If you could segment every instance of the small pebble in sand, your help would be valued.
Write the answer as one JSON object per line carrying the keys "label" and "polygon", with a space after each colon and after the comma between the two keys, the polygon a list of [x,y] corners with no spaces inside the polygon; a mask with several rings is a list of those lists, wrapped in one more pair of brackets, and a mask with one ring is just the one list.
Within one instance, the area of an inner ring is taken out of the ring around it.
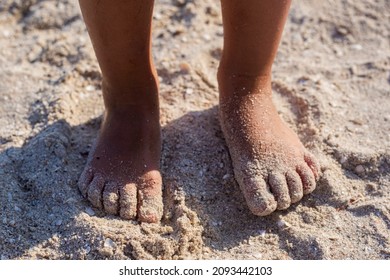
{"label": "small pebble in sand", "polygon": [[266,231],[265,230],[261,230],[260,229],[259,234],[261,237],[265,237]]}
{"label": "small pebble in sand", "polygon": [[14,210],[17,212],[21,212],[21,208],[17,207],[19,206],[14,206]]}
{"label": "small pebble in sand", "polygon": [[343,157],[342,155],[339,161],[341,165],[342,164],[343,164],[347,162],[348,158],[347,157],[343,155]]}
{"label": "small pebble in sand", "polygon": [[78,201],[74,198],[72,197],[70,198],[68,198],[64,203],[68,204],[72,204]]}
{"label": "small pebble in sand", "polygon": [[61,219],[57,219],[54,224],[57,226],[60,226],[62,224],[62,220]]}
{"label": "small pebble in sand", "polygon": [[6,39],[7,38],[11,36],[11,32],[8,30],[3,30],[3,35]]}
{"label": "small pebble in sand", "polygon": [[340,218],[337,214],[333,213],[332,212],[332,216],[334,220],[339,220]]}
{"label": "small pebble in sand", "polygon": [[287,222],[281,219],[277,221],[277,226],[280,228],[288,228],[292,226]]}
{"label": "small pebble in sand", "polygon": [[364,173],[365,171],[364,167],[361,165],[357,165],[355,168],[355,173],[360,174]]}
{"label": "small pebble in sand", "polygon": [[115,243],[112,239],[108,238],[106,238],[104,243],[104,247],[111,248],[115,248],[116,244]]}
{"label": "small pebble in sand", "polygon": [[228,180],[231,176],[230,174],[225,174],[222,179],[224,180]]}
{"label": "small pebble in sand", "polygon": [[262,258],[262,254],[260,253],[259,253],[252,254],[253,258],[256,259],[261,259]]}
{"label": "small pebble in sand", "polygon": [[183,74],[188,74],[190,73],[190,69],[191,69],[189,64],[185,62],[183,62],[179,64],[180,72]]}
{"label": "small pebble in sand", "polygon": [[204,40],[208,42],[209,41],[211,40],[211,36],[209,34],[205,34],[202,36]]}
{"label": "small pebble in sand", "polygon": [[363,49],[362,45],[358,44],[355,44],[351,46],[352,49],[357,50],[362,50]]}
{"label": "small pebble in sand", "polygon": [[161,13],[155,13],[153,16],[154,19],[159,20],[163,17],[162,16]]}
{"label": "small pebble in sand", "polygon": [[96,88],[92,85],[89,85],[85,87],[85,90],[89,92],[96,90],[94,89]]}
{"label": "small pebble in sand", "polygon": [[162,61],[161,65],[162,65],[164,69],[169,69],[171,66],[170,62],[169,62],[165,60],[163,61]]}
{"label": "small pebble in sand", "polygon": [[93,216],[95,215],[95,211],[91,208],[90,207],[86,207],[85,210],[85,211],[88,215]]}
{"label": "small pebble in sand", "polygon": [[191,88],[187,88],[185,92],[186,95],[190,95],[195,91]]}
{"label": "small pebble in sand", "polygon": [[280,227],[284,227],[285,226],[285,222],[282,220],[278,220],[277,222],[277,226]]}
{"label": "small pebble in sand", "polygon": [[10,226],[14,226],[16,224],[15,220],[11,220],[9,223]]}

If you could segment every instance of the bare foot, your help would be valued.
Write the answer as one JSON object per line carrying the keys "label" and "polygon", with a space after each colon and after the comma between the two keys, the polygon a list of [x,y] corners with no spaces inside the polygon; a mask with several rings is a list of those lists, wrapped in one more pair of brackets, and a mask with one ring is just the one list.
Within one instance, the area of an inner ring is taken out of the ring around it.
{"label": "bare foot", "polygon": [[218,77],[220,88],[220,120],[223,132],[229,149],[233,164],[235,177],[244,195],[250,210],[256,215],[262,216],[267,215],[278,209],[285,209],[302,198],[304,194],[308,194],[314,190],[320,169],[318,162],[304,147],[297,136],[280,118],[272,102],[270,79],[231,75],[224,75],[221,70]]}
{"label": "bare foot", "polygon": [[79,180],[79,188],[82,194],[96,207],[103,210],[109,214],[118,215],[125,219],[137,219],[143,222],[157,222],[161,219],[163,207],[162,202],[162,183],[159,166],[161,142],[158,107],[152,110],[138,106],[129,107],[125,111],[113,110],[106,112],[99,136],[90,154],[85,168]]}

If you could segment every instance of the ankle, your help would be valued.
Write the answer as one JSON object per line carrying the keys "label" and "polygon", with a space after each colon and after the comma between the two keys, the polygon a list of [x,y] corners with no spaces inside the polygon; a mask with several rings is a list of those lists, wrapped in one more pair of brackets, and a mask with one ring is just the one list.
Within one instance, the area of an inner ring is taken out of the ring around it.
{"label": "ankle", "polygon": [[234,71],[234,69],[226,68],[221,65],[218,70],[217,77],[219,86],[220,98],[220,102],[233,99],[240,98],[250,95],[258,95],[258,94],[270,96],[272,94],[271,79],[271,73],[264,74],[241,72]]}
{"label": "ankle", "polygon": [[118,112],[122,111],[126,112],[130,110],[154,110],[158,109],[159,105],[158,94],[158,86],[156,80],[152,77],[148,81],[144,83],[134,84],[119,84],[111,85],[103,81],[102,86],[103,97],[106,110],[115,112],[118,111]]}

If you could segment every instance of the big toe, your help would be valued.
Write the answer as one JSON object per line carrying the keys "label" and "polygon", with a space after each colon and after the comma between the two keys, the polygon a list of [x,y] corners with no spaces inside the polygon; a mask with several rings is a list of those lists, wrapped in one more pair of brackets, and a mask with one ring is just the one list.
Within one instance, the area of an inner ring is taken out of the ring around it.
{"label": "big toe", "polygon": [[162,192],[162,181],[160,173],[156,171],[152,171],[147,174],[141,178],[141,180],[138,191],[138,218],[140,222],[156,223],[160,221],[163,213]]}
{"label": "big toe", "polygon": [[103,205],[102,204],[102,196],[105,183],[104,177],[99,174],[95,174],[88,188],[87,196],[92,205],[100,209],[102,209]]}
{"label": "big toe", "polygon": [[264,216],[269,214],[275,211],[277,207],[277,203],[273,195],[270,190],[267,186],[266,182],[263,178],[259,177],[254,178],[252,177],[243,178],[242,182],[239,184],[242,190],[248,206],[252,213],[259,216]]}

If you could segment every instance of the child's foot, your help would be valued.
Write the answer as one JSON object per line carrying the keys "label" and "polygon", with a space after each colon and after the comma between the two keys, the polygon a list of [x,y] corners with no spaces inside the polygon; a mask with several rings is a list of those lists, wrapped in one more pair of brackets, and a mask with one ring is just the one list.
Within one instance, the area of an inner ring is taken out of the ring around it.
{"label": "child's foot", "polygon": [[137,219],[143,222],[157,222],[161,219],[163,207],[162,202],[162,183],[159,166],[161,143],[158,108],[151,109],[140,106],[130,106],[125,110],[107,110],[98,138],[89,156],[87,164],[79,180],[79,188],[82,194],[96,207],[103,210],[109,214],[118,215],[125,219]]}
{"label": "child's foot", "polygon": [[278,209],[285,209],[301,199],[303,195],[313,191],[320,169],[316,159],[305,149],[298,137],[280,118],[272,102],[272,92],[269,79],[225,74],[220,70],[219,76],[220,94],[220,120],[223,132],[229,149],[233,164],[235,177],[244,195],[250,210],[256,215],[262,216],[267,215]]}

